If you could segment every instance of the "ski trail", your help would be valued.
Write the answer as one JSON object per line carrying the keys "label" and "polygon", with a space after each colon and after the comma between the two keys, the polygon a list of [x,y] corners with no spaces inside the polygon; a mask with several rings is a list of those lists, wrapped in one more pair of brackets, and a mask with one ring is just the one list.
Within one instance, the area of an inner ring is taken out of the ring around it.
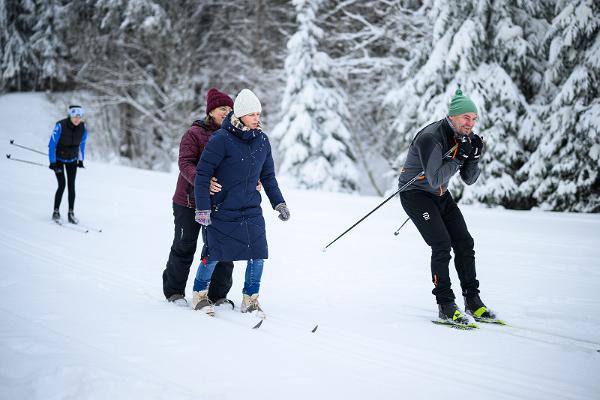
{"label": "ski trail", "polygon": [[[131,398],[130,384],[133,380],[139,387],[153,386],[156,399],[163,399],[171,396],[183,399],[197,399],[202,394],[199,388],[191,388],[179,381],[174,381],[145,366],[145,361],[135,362],[107,347],[100,348],[85,336],[78,336],[55,330],[49,325],[12,311],[0,305],[0,311],[4,322],[0,328],[0,346],[11,350],[2,354],[44,359],[51,355],[55,359],[53,368],[47,368],[42,371],[33,371],[26,376],[23,384],[34,388],[48,386],[48,382],[59,381],[63,384],[70,383],[76,387],[72,391],[74,398],[83,398],[90,387],[96,387],[95,398],[100,393],[106,392],[106,398],[120,399]],[[64,347],[63,343],[69,343],[68,348]],[[41,335],[45,340],[39,340]],[[57,345],[52,347],[52,343]]]}
{"label": "ski trail", "polygon": [[[545,331],[520,325],[515,325],[508,321],[506,326],[492,324],[478,323],[480,330],[492,330],[499,334],[512,336],[529,341],[551,345],[559,348],[563,348],[569,350],[576,350],[591,353],[597,352],[600,348],[600,343],[580,338]],[[418,312],[409,314],[415,317],[425,319],[432,319],[427,317],[429,310],[416,307],[408,307],[418,310]]]}
{"label": "ski trail", "polygon": [[594,353],[600,351],[600,344],[592,341],[554,333],[552,333],[519,325],[513,325],[509,323],[507,326],[496,326],[489,324],[480,324],[482,328],[491,329],[496,333],[504,335],[508,335],[536,342],[566,348],[564,349],[583,351],[587,353]]}
{"label": "ski trail", "polygon": [[[349,330],[321,323],[316,334],[301,336],[303,343],[308,346],[316,346],[324,353],[339,357],[350,356],[358,362],[379,366],[383,370],[393,375],[412,376],[416,378],[429,378],[434,370],[436,384],[447,385],[447,387],[469,387],[469,396],[484,398],[492,397],[500,392],[503,398],[526,399],[552,398],[556,399],[575,400],[581,398],[580,388],[567,383],[544,377],[522,380],[508,367],[488,365],[489,359],[482,359],[479,365],[439,353],[434,359],[430,358],[424,359],[422,351],[412,348],[409,344],[386,341],[353,333]],[[296,329],[298,323],[279,316],[270,319],[292,326]],[[447,335],[478,335],[479,331],[464,332],[447,329]],[[474,382],[493,382],[492,386],[477,387]],[[470,371],[457,377],[453,370]],[[371,384],[378,385],[382,384],[377,375]],[[268,319],[261,329],[268,330]],[[483,334],[489,337],[489,331]],[[430,323],[427,318],[423,323]],[[299,324],[304,327],[309,324]]]}

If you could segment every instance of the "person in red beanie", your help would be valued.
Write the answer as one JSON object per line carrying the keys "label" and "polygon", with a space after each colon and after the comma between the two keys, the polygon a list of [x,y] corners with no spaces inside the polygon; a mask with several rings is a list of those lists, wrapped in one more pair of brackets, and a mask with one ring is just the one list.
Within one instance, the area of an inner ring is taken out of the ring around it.
{"label": "person in red beanie", "polygon": [[[195,120],[181,139],[178,158],[179,172],[175,193],[173,197],[173,210],[175,229],[175,233],[168,260],[163,275],[163,291],[167,301],[186,306],[185,289],[190,269],[196,250],[200,227],[195,221],[195,207],[194,186],[196,171],[196,165],[205,146],[214,132],[219,129],[224,119],[233,108],[233,100],[226,94],[212,87],[206,94],[206,115],[203,119]],[[233,306],[233,302],[226,298],[232,284],[233,262],[221,262],[217,265],[209,290],[209,297],[213,303],[218,304],[228,303]],[[220,191],[220,186],[214,179],[209,191],[213,193]]]}

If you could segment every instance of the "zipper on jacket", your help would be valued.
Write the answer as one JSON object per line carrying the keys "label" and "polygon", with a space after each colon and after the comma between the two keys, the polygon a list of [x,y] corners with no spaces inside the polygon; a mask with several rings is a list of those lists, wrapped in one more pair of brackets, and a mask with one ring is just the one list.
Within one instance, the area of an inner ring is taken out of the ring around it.
{"label": "zipper on jacket", "polygon": [[247,241],[248,255],[250,259],[252,255],[251,247],[250,236],[248,228],[248,222],[246,217],[244,215],[243,218],[242,223],[244,224],[247,236]]}

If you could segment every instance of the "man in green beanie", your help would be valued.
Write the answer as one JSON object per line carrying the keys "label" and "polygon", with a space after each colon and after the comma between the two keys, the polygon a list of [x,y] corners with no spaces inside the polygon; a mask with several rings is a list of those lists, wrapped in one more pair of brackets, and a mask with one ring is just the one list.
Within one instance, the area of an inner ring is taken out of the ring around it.
{"label": "man in green beanie", "polygon": [[463,215],[448,190],[449,179],[458,172],[463,181],[468,185],[475,183],[481,173],[478,164],[483,147],[482,139],[472,131],[477,121],[478,111],[473,101],[458,89],[450,101],[446,117],[430,124],[418,132],[410,145],[405,163],[399,178],[399,187],[404,186],[423,172],[422,176],[406,187],[400,194],[402,206],[421,234],[426,243],[431,247],[431,272],[434,288],[432,292],[436,298],[440,319],[446,322],[464,325],[470,323],[469,319],[456,305],[449,274],[450,250],[454,251],[454,261],[460,282],[466,311],[476,319],[484,321],[495,319],[494,313],[486,307],[479,297],[479,283],[476,278],[474,242],[468,231]]}

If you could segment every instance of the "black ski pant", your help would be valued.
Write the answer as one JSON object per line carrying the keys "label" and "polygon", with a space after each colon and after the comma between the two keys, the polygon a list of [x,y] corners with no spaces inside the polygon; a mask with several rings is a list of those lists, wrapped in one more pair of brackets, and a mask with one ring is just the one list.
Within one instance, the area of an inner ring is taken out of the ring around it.
{"label": "black ski pant", "polygon": [[[163,291],[166,299],[175,294],[185,295],[185,290],[191,265],[193,261],[197,246],[197,242],[201,226],[195,220],[195,210],[190,208],[173,203],[173,210],[175,229],[174,237],[166,267],[163,273]],[[220,262],[216,265],[209,288],[208,296],[213,302],[218,299],[226,297],[233,284],[232,275],[234,264],[230,262]]]}
{"label": "black ski pant", "polygon": [[[65,184],[68,183],[68,206],[70,211],[74,210],[75,194],[75,182],[77,170],[77,161],[65,163],[57,160],[56,167],[54,170],[58,184],[58,187],[55,194],[54,203],[54,209],[59,209],[65,188]],[[67,182],[65,182],[65,170],[66,168]]]}
{"label": "black ski pant", "polygon": [[463,297],[470,297],[479,293],[479,283],[476,277],[474,243],[473,239],[469,233],[462,213],[448,191],[444,195],[439,196],[420,190],[412,190],[400,193],[401,202],[404,209],[419,231],[425,241],[431,248],[431,272],[434,288],[432,292],[435,296],[438,304],[454,302],[455,297],[451,287],[449,272],[450,250],[454,251],[454,263],[460,281]]}

